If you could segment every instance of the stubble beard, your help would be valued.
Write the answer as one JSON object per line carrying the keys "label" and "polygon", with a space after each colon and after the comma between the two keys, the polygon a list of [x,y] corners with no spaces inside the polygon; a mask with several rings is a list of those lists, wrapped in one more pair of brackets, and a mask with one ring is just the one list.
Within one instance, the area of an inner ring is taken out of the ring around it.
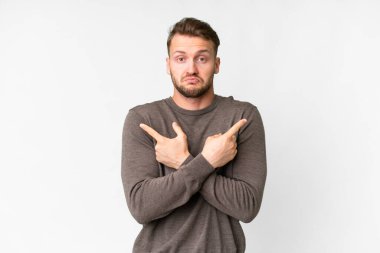
{"label": "stubble beard", "polygon": [[[185,97],[188,98],[198,98],[202,96],[209,91],[213,84],[213,76],[211,76],[209,80],[202,86],[198,88],[192,88],[190,89],[185,87],[185,86],[178,84],[178,83],[174,76],[170,73],[171,78],[174,86],[177,91]],[[202,81],[199,77],[196,78],[198,78]]]}

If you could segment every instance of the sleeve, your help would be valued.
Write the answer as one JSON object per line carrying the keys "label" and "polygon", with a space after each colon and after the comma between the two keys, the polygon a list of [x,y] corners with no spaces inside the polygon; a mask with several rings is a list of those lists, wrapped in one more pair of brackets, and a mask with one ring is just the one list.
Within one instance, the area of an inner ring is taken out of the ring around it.
{"label": "sleeve", "polygon": [[219,210],[245,223],[252,221],[256,216],[259,211],[261,205],[266,178],[267,173],[266,160],[265,138],[264,129],[261,117],[256,107],[252,106],[246,116],[243,116],[248,120],[246,125],[241,128],[237,141],[238,143],[238,152],[235,158],[227,166],[231,166],[226,169],[232,169],[233,174],[232,178],[227,177],[214,172],[205,180],[200,191],[201,194],[206,201]]}
{"label": "sleeve", "polygon": [[198,192],[203,182],[214,170],[204,157],[200,155],[189,161],[178,170],[166,176],[159,176],[159,164],[156,159],[153,139],[139,127],[139,123],[146,123],[144,119],[134,111],[130,110],[125,120],[123,129],[122,142],[122,150],[121,175],[126,199],[128,207],[132,215],[140,224],[144,224],[156,219],[166,216],[176,208],[186,203],[194,193]]}

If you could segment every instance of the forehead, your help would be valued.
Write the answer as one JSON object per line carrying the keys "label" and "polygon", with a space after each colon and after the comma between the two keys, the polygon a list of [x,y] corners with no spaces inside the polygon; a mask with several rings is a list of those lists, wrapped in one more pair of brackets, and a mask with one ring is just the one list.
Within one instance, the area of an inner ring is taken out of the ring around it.
{"label": "forehead", "polygon": [[175,51],[180,51],[188,53],[193,53],[197,52],[201,50],[206,50],[212,53],[214,49],[213,48],[213,42],[209,40],[206,40],[200,37],[185,35],[183,35],[177,34],[173,36],[169,49],[171,54],[177,52]]}

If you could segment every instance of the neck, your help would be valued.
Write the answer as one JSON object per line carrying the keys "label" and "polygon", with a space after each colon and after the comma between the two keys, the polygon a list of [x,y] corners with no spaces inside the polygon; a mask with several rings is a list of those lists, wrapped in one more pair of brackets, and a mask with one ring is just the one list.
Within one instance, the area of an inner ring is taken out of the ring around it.
{"label": "neck", "polygon": [[187,110],[199,110],[203,109],[207,107],[212,103],[215,96],[214,92],[212,87],[211,87],[208,92],[207,92],[203,95],[201,97],[195,98],[189,98],[184,96],[175,89],[174,90],[173,99],[176,104],[180,107]]}

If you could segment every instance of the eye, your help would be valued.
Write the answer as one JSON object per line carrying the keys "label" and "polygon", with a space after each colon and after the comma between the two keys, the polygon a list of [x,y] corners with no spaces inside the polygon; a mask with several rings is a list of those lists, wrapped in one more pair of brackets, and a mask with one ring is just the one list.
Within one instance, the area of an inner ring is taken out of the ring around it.
{"label": "eye", "polygon": [[207,62],[207,58],[203,56],[201,56],[197,58],[197,61],[201,63],[206,63]]}
{"label": "eye", "polygon": [[182,63],[185,62],[185,57],[181,56],[177,57],[176,56],[176,60],[178,63]]}

